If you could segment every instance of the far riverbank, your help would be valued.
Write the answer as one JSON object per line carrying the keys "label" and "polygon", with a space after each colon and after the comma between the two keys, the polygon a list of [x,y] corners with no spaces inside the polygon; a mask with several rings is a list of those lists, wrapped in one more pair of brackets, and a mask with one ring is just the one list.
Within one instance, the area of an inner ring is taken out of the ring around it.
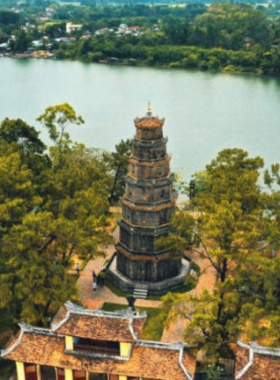
{"label": "far riverbank", "polygon": [[247,74],[260,76],[265,75],[278,77],[280,74],[280,46],[275,46],[267,50],[259,49],[261,48],[236,51],[218,48],[206,49],[193,46],[173,46],[166,45],[150,46],[126,44],[115,46],[111,43],[111,47],[104,50],[104,45],[96,45],[96,50],[82,54],[76,43],[63,46],[63,48],[51,52],[43,50],[15,54],[11,53],[3,54],[12,58],[41,58],[46,59],[73,60],[89,63],[97,63],[113,65],[130,66],[155,67],[189,69],[196,69],[201,71],[217,73],[242,74]]}

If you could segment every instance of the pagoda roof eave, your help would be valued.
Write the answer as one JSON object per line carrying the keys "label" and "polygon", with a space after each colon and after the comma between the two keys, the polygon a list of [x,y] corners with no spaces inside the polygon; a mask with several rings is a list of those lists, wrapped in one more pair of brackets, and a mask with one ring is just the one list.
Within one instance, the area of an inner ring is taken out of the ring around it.
{"label": "pagoda roof eave", "polygon": [[146,117],[140,118],[136,118],[134,119],[134,123],[136,128],[145,128],[149,129],[160,128],[164,126],[165,120],[164,118],[160,119],[158,117],[148,116]]}

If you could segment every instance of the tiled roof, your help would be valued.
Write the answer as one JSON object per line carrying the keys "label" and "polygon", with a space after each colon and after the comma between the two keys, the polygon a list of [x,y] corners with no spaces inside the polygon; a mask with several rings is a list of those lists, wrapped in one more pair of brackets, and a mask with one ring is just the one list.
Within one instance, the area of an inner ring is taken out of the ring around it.
{"label": "tiled roof", "polygon": [[165,119],[164,118],[160,119],[157,117],[145,116],[147,117],[139,118],[141,119],[137,118],[134,121],[136,127],[139,128],[158,128],[163,126],[165,121]]}
{"label": "tiled roof", "polygon": [[65,353],[65,340],[63,336],[41,329],[30,329],[23,327],[18,341],[12,349],[7,349],[2,352],[2,356],[6,359],[17,361],[70,369],[81,370],[98,373],[108,373],[112,374],[151,378],[163,380],[180,380],[191,379],[195,369],[195,357],[189,352],[184,352],[182,344],[167,344],[141,341],[137,342],[132,351],[131,359],[127,360],[118,358],[117,359],[89,357],[81,354]]}
{"label": "tiled roof", "polygon": [[128,342],[135,342],[142,332],[146,319],[146,314],[144,313],[134,316],[131,311],[127,310],[112,313],[99,310],[88,310],[68,302],[65,305],[67,309],[67,312],[64,318],[60,322],[53,326],[52,330],[59,334],[97,340],[117,341]]}

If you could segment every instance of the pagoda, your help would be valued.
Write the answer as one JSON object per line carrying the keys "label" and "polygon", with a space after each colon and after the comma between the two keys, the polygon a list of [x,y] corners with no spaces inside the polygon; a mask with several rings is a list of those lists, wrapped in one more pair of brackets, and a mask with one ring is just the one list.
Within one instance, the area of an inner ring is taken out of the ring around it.
{"label": "pagoda", "polygon": [[120,239],[116,247],[116,254],[109,266],[108,271],[114,282],[122,289],[126,291],[132,291],[136,288],[146,288],[150,293],[161,294],[181,286],[184,282],[189,269],[189,262],[185,260],[172,259],[172,252],[159,246],[156,242],[159,238],[167,236],[171,228],[170,222],[175,206],[177,196],[173,191],[173,175],[170,171],[170,157],[166,151],[167,138],[163,137],[163,127],[165,120],[152,115],[152,111],[149,103],[146,116],[142,118],[136,118],[134,121],[136,129],[136,133],[132,142],[132,150],[129,162],[128,174],[126,180],[125,194],[122,200],[122,208],[123,216],[119,223],[120,229]]}

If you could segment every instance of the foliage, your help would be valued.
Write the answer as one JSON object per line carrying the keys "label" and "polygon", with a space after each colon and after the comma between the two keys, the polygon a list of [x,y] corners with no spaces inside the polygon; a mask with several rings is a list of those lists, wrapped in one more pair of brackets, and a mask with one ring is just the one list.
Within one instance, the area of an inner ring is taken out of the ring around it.
{"label": "foliage", "polygon": [[50,138],[60,146],[64,140],[69,140],[69,134],[66,130],[67,126],[71,124],[79,125],[85,123],[81,115],[77,115],[75,111],[71,105],[67,103],[63,103],[55,106],[51,106],[46,108],[44,114],[40,115],[36,120],[39,121],[48,129]]}
{"label": "foliage", "polygon": [[206,369],[207,376],[207,380],[219,380],[222,373],[223,372],[221,368],[215,365],[209,365]]}
{"label": "foliage", "polygon": [[14,147],[15,151],[17,151],[20,155],[21,159],[34,174],[38,175],[50,166],[50,160],[47,154],[43,154],[46,149],[46,145],[40,140],[39,136],[40,132],[36,131],[34,127],[30,126],[21,119],[11,119],[5,118],[2,122],[0,126],[0,138],[1,138]]}
{"label": "foliage", "polygon": [[[209,260],[209,264],[215,272],[217,280],[213,294],[206,289],[201,296],[168,296],[165,301],[164,309],[169,309],[173,303],[173,309],[168,318],[172,320],[182,315],[189,320],[185,333],[186,339],[203,347],[212,355],[226,354],[226,343],[234,340],[241,328],[239,322],[242,304],[248,302],[249,294],[239,292],[241,273],[246,271],[247,258],[256,251],[257,243],[260,239],[259,218],[261,211],[260,192],[258,186],[259,169],[264,165],[261,157],[249,158],[248,153],[240,149],[226,149],[219,153],[216,159],[206,166],[208,187],[209,191],[198,193],[194,201],[197,208],[201,213],[196,220],[195,233],[202,247],[200,254]],[[185,234],[183,226],[177,232],[181,238],[187,239],[194,230],[187,222]]]}
{"label": "foliage", "polygon": [[124,193],[125,187],[125,178],[127,174],[130,154],[131,154],[131,140],[127,139],[126,141],[122,140],[120,143],[115,146],[115,152],[109,153],[105,152],[103,155],[103,158],[112,176],[112,183],[110,191],[110,194],[108,199],[110,204],[116,203]]}
{"label": "foliage", "polygon": [[[22,319],[28,322],[46,326],[49,315],[68,299],[76,299],[75,278],[68,273],[74,255],[79,255],[83,260],[99,253],[99,243],[106,244],[112,240],[106,231],[109,215],[109,206],[108,199],[110,179],[105,165],[99,153],[80,144],[73,144],[64,128],[71,122],[80,124],[82,120],[68,104],[48,108],[46,113],[40,117],[54,135],[56,145],[50,148],[47,165],[37,165],[35,170],[27,165],[37,156],[41,157],[45,147],[38,137],[38,132],[21,120],[11,120],[5,119],[0,128],[2,139],[0,145],[0,207],[1,215],[0,260],[1,264],[0,277],[0,307],[10,313],[15,321]],[[30,160],[25,159],[29,155]]]}
{"label": "foliage", "polygon": [[46,148],[46,146],[39,138],[40,131],[39,133],[34,127],[30,126],[21,119],[17,119],[11,120],[7,118],[2,121],[0,125],[0,138],[4,139],[8,143],[10,144],[14,142],[19,144],[23,150],[31,153],[35,153],[42,154]]}
{"label": "foliage", "polygon": [[[107,4],[103,6],[84,0],[84,4],[80,6],[53,4],[48,5],[52,10],[49,21],[42,25],[39,19],[41,11],[45,13],[48,1],[34,4],[14,4],[14,8],[19,10],[20,14],[2,9],[4,21],[0,26],[0,42],[8,42],[13,53],[22,53],[29,49],[35,49],[31,41],[38,40],[44,42],[41,48],[51,50],[58,59],[78,59],[89,62],[110,61],[111,57],[119,58],[118,63],[128,64],[155,65],[217,71],[279,75],[280,71],[279,65],[280,55],[279,51],[280,27],[277,20],[279,5],[275,4],[265,9],[247,4],[230,3],[224,2],[211,4],[207,7],[203,4],[188,4],[183,7],[168,7],[163,4]],[[82,30],[72,34],[76,39],[70,43],[56,40],[65,36],[65,26],[67,21],[82,23]],[[130,26],[139,26],[141,31],[139,35],[116,35],[117,28],[121,23]],[[94,33],[102,29],[104,30],[99,36]],[[45,37],[49,37],[48,44],[45,44]],[[4,0],[8,3],[13,0]]]}
{"label": "foliage", "polygon": [[0,358],[0,380],[8,380],[10,379],[12,375],[15,370],[15,367],[14,362],[4,360]]}
{"label": "foliage", "polygon": [[166,250],[170,251],[173,259],[181,259],[183,256],[185,251],[190,248],[193,241],[194,236],[195,220],[191,214],[182,210],[178,208],[172,217],[171,222],[173,229],[168,235],[168,237],[163,237],[159,238],[156,242],[157,247],[166,249]]}

